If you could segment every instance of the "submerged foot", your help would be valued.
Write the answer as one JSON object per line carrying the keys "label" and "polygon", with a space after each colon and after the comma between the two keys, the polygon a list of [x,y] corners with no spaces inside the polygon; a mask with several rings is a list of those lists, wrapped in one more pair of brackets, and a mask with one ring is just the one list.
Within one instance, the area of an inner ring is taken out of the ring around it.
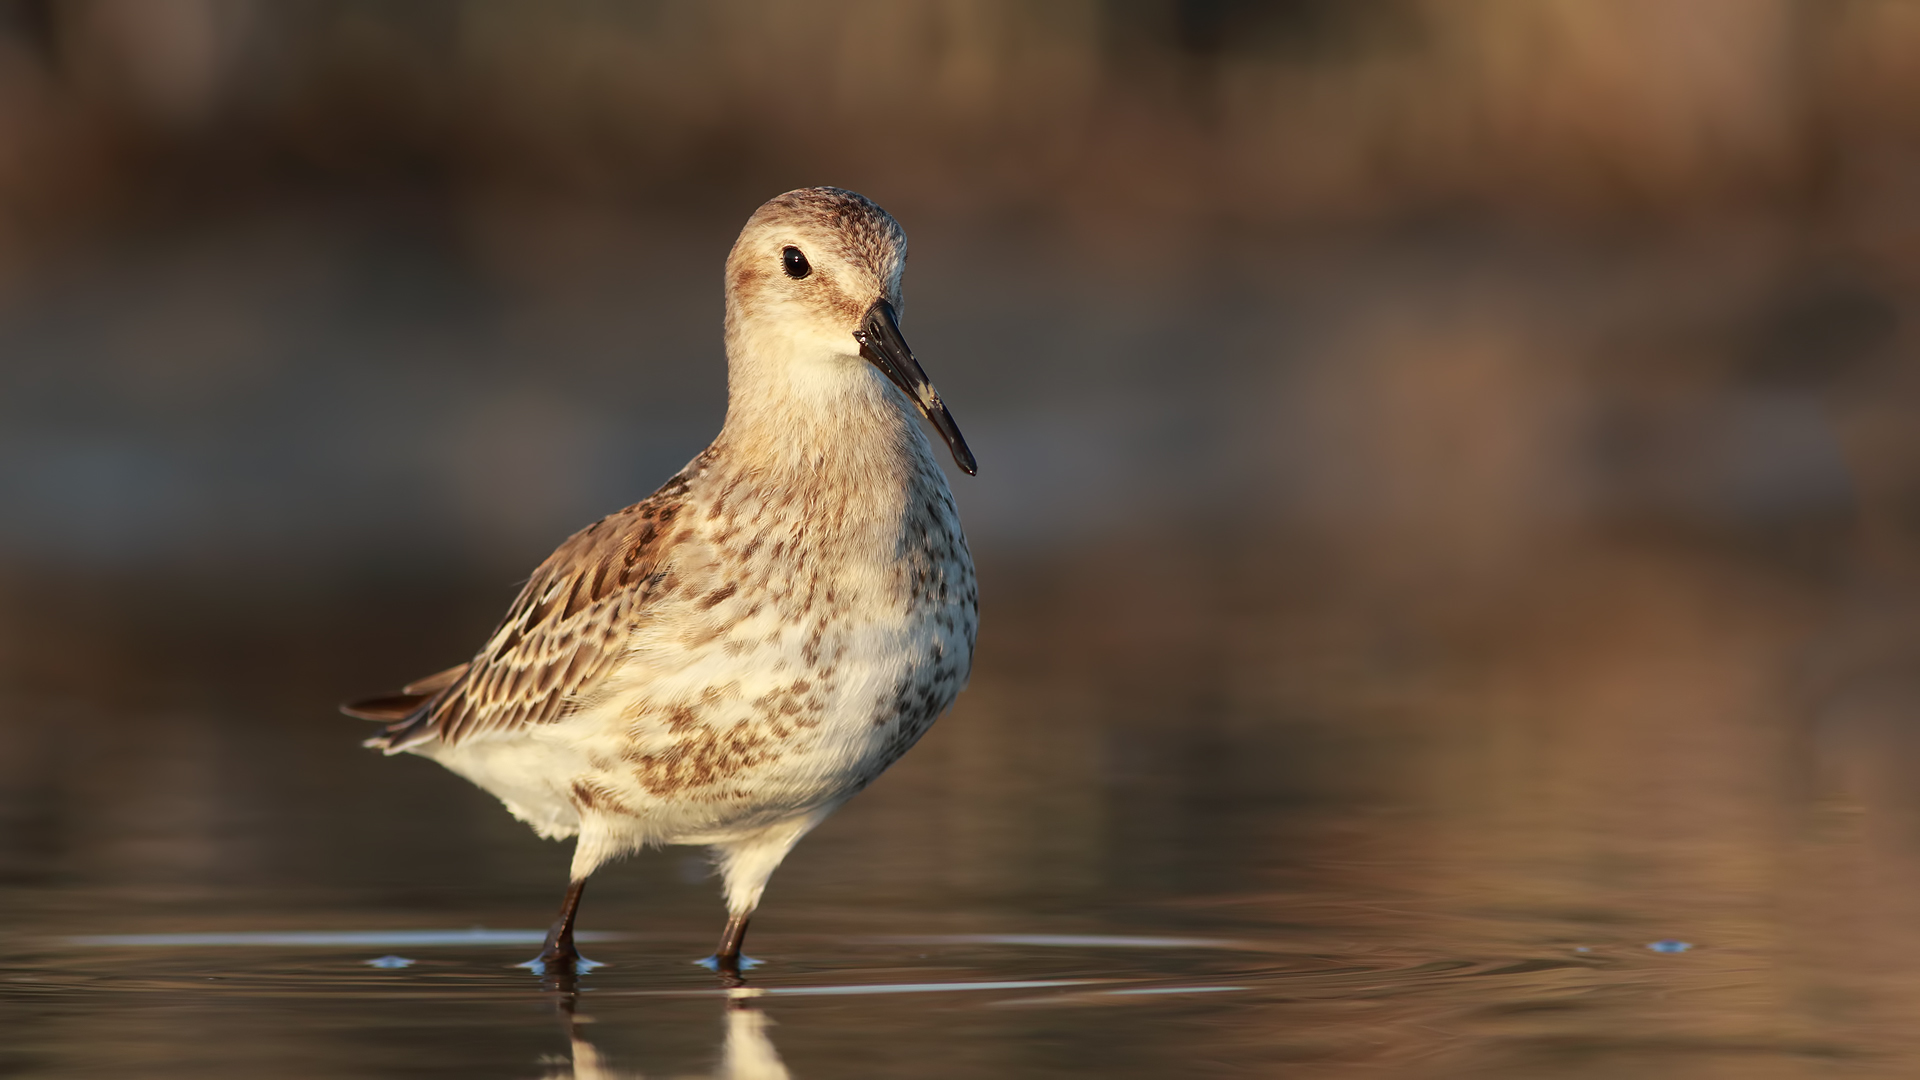
{"label": "submerged foot", "polygon": [[545,977],[565,980],[569,982],[578,975],[601,965],[581,957],[574,944],[574,921],[586,879],[580,878],[570,883],[560,914],[550,929],[540,953],[532,960],[521,965]]}
{"label": "submerged foot", "polygon": [[741,950],[751,912],[732,914],[723,932],[720,943],[714,955],[696,962],[721,976],[723,985],[734,988],[745,984],[740,973],[760,965],[760,961],[741,955]]}
{"label": "submerged foot", "polygon": [[557,950],[550,948],[545,948],[534,958],[519,965],[541,974],[549,974],[564,971],[576,971],[585,970],[595,965],[581,956],[574,950]]}
{"label": "submerged foot", "polygon": [[740,988],[746,985],[743,972],[761,965],[762,961],[739,955],[727,956],[715,955],[693,962],[717,974],[723,987],[730,989]]}
{"label": "submerged foot", "polygon": [[536,957],[519,965],[530,970],[541,977],[543,987],[551,991],[570,994],[577,990],[578,977],[603,965],[580,956],[574,949],[556,949],[549,945]]}
{"label": "submerged foot", "polygon": [[570,926],[556,926],[548,936],[539,954],[534,958],[519,965],[545,977],[570,979],[604,965],[581,956],[574,944]]}
{"label": "submerged foot", "polygon": [[716,954],[694,962],[695,964],[716,972],[730,972],[737,974],[763,965],[764,961],[741,955],[726,957]]}

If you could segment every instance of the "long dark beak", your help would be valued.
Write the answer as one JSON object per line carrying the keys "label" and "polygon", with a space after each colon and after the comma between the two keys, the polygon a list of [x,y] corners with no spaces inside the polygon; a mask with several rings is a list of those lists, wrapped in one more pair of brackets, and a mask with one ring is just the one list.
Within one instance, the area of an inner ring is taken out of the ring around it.
{"label": "long dark beak", "polygon": [[975,459],[933,384],[918,363],[899,330],[894,310],[888,300],[880,299],[870,308],[861,327],[854,335],[861,345],[861,355],[873,364],[916,403],[920,410],[945,439],[958,466],[969,475],[977,475]]}

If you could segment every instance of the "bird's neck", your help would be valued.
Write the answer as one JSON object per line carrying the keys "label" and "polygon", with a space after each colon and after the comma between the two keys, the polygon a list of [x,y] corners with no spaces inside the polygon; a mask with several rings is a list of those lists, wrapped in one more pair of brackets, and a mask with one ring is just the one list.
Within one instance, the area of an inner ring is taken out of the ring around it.
{"label": "bird's neck", "polygon": [[741,349],[742,342],[729,341],[729,414],[715,447],[743,482],[766,491],[795,491],[834,500],[876,521],[897,517],[918,481],[939,473],[907,400],[872,365],[857,357],[766,347]]}

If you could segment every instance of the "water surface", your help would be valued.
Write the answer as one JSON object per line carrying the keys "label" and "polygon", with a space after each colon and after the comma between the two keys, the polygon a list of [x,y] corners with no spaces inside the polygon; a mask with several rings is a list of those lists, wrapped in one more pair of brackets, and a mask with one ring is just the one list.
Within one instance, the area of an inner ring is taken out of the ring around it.
{"label": "water surface", "polygon": [[776,878],[748,946],[764,962],[733,995],[699,967],[722,921],[714,883],[697,852],[652,852],[596,875],[581,916],[594,969],[569,1000],[522,968],[564,885],[565,847],[539,842],[485,797],[427,762],[361,752],[354,722],[328,714],[329,677],[393,662],[390,645],[322,649],[330,622],[193,631],[158,645],[125,613],[122,634],[94,633],[101,669],[120,673],[90,690],[16,689],[0,769],[6,921],[0,956],[5,1073],[22,1076],[1091,1076],[1568,1077],[1902,1075],[1918,1060],[1904,1018],[1920,999],[1910,887],[1915,868],[1899,621],[1794,560],[1713,541],[1671,538],[1545,548],[1455,590],[1424,593],[1356,558],[1253,539],[1188,558],[1133,549],[989,567],[1005,598],[989,608],[976,683],[920,747],[801,847]]}

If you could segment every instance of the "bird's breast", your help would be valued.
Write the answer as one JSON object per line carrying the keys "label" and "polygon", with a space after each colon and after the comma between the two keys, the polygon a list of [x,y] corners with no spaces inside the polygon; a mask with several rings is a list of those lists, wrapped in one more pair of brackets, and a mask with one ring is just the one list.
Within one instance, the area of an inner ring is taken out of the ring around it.
{"label": "bird's breast", "polygon": [[678,546],[673,595],[653,608],[633,629],[628,660],[596,693],[587,714],[607,733],[593,762],[605,795],[629,790],[635,814],[655,800],[706,804],[721,818],[747,812],[775,817],[844,797],[863,786],[915,742],[964,687],[971,665],[977,602],[974,571],[950,496],[943,484],[913,486],[888,520],[823,519],[805,500],[738,499],[695,514]]}

